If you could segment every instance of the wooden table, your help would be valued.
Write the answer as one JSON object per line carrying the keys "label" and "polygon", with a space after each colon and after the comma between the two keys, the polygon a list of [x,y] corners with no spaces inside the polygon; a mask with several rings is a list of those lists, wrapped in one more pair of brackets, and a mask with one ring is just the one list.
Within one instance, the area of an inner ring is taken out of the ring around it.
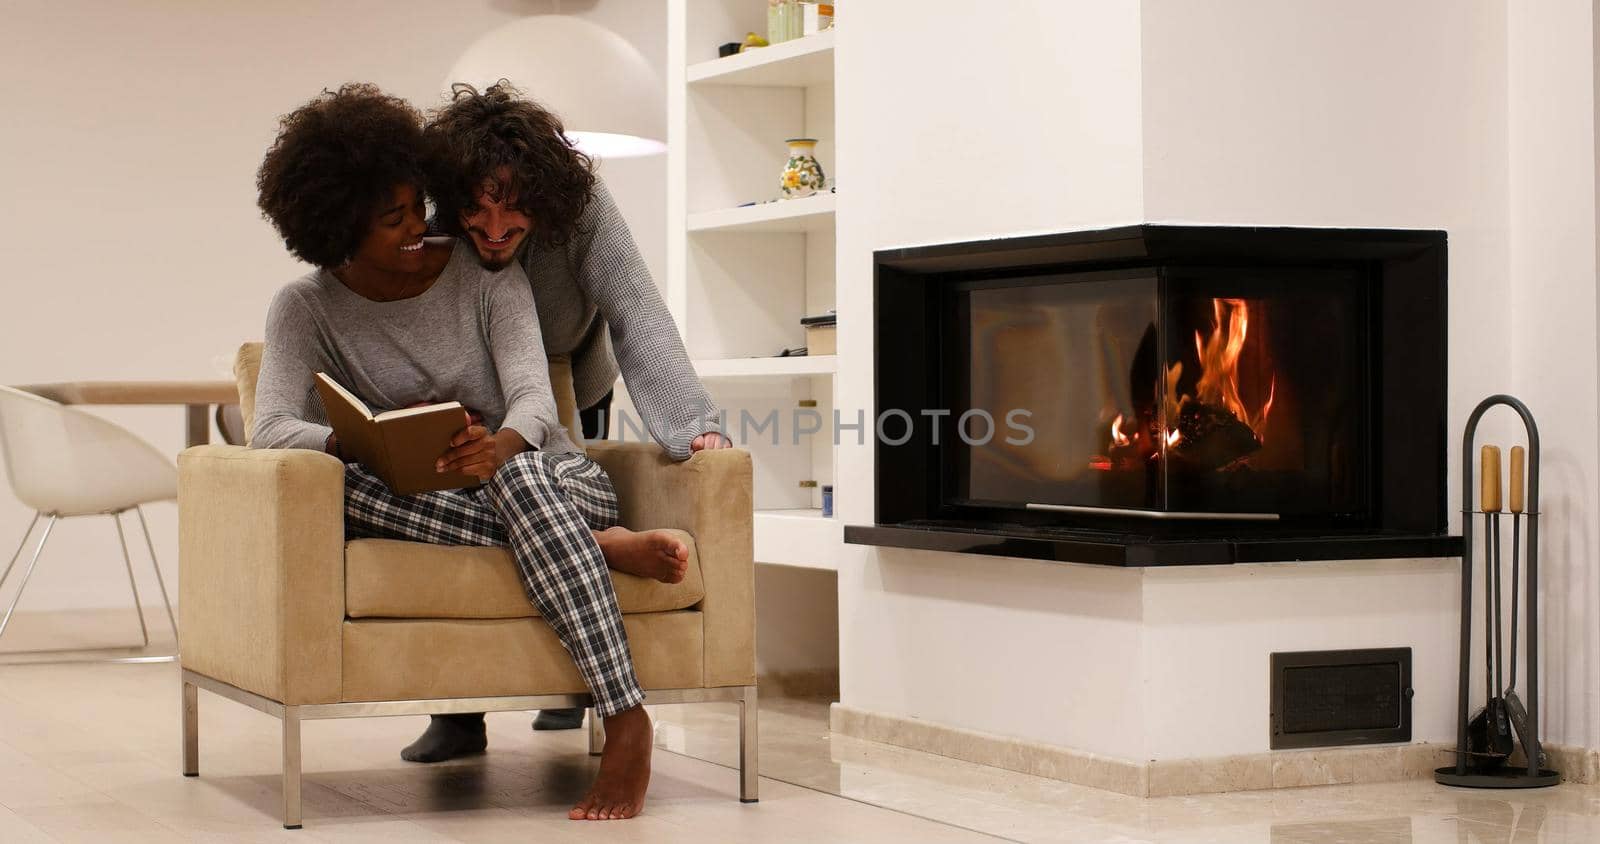
{"label": "wooden table", "polygon": [[221,379],[185,381],[85,381],[22,385],[16,388],[64,404],[127,405],[183,405],[186,409],[186,446],[205,444],[210,440],[211,406],[239,403],[235,381]]}

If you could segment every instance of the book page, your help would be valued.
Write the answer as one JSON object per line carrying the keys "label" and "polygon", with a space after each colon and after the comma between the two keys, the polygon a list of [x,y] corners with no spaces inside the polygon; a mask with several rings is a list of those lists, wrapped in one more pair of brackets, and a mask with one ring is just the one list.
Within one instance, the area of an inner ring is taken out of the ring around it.
{"label": "book page", "polygon": [[377,421],[381,422],[393,419],[450,409],[460,410],[465,413],[464,407],[458,402],[452,401],[441,403],[386,411],[378,414],[374,417]]}
{"label": "book page", "polygon": [[316,376],[320,382],[335,392],[352,407],[368,419],[374,418],[370,410],[364,402],[348,390],[325,372],[318,372]]}

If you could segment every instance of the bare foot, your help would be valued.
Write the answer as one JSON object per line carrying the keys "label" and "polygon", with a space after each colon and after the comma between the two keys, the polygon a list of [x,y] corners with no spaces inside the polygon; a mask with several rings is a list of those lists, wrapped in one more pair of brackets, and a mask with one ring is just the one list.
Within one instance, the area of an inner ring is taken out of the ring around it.
{"label": "bare foot", "polygon": [[623,572],[653,579],[666,583],[679,583],[685,578],[688,564],[688,550],[687,545],[667,531],[659,530],[637,532],[619,526],[595,532],[595,537],[610,568]]}
{"label": "bare foot", "polygon": [[604,820],[632,818],[642,810],[649,781],[653,737],[650,720],[642,705],[605,719],[604,726],[606,738],[598,775],[589,792],[569,813],[569,818],[575,820]]}

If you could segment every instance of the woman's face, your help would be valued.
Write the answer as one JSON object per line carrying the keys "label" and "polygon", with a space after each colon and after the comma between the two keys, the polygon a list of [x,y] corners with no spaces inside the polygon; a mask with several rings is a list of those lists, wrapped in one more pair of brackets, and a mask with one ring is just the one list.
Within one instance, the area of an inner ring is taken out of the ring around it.
{"label": "woman's face", "polygon": [[422,193],[414,185],[402,184],[394,187],[389,200],[381,203],[351,263],[364,264],[367,269],[399,273],[415,273],[424,270],[423,237],[426,231],[425,207]]}

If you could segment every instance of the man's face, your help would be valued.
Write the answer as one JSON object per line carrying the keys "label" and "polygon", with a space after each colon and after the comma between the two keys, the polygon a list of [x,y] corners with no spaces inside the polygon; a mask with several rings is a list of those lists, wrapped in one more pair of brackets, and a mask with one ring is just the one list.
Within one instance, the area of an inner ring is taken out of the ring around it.
{"label": "man's face", "polygon": [[490,269],[499,269],[509,265],[514,259],[517,250],[531,230],[532,221],[524,212],[516,208],[517,198],[505,189],[509,172],[497,172],[494,178],[484,180],[477,193],[477,206],[462,210],[461,225],[478,252],[482,265]]}

